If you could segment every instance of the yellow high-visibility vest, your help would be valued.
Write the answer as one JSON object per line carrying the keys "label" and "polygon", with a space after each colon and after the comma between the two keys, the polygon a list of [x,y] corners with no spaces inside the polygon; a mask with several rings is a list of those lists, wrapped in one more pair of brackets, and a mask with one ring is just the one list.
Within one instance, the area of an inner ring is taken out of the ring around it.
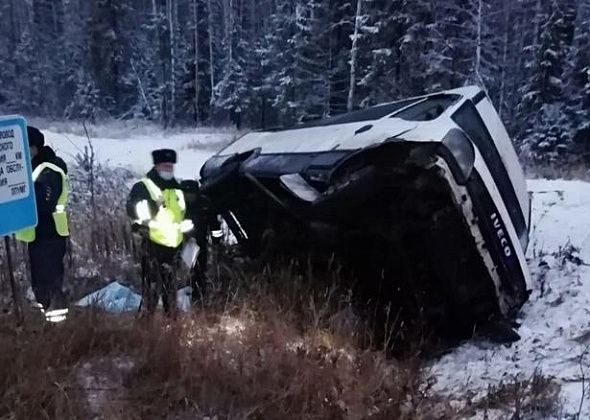
{"label": "yellow high-visibility vest", "polygon": [[[32,176],[33,181],[36,181],[42,172],[46,169],[48,169],[58,173],[61,177],[62,181],[62,190],[52,214],[56,230],[59,235],[63,237],[69,236],[68,218],[66,211],[66,206],[68,198],[68,183],[67,176],[63,170],[55,164],[44,162],[37,166],[37,168],[33,171]],[[36,229],[32,227],[18,231],[15,236],[17,240],[25,242],[33,242],[36,238]]]}
{"label": "yellow high-visibility vest", "polygon": [[145,200],[136,204],[136,213],[139,219],[138,223],[148,222],[150,240],[156,243],[167,247],[176,248],[180,246],[184,236],[180,224],[184,219],[186,209],[186,205],[183,192],[178,189],[168,189],[162,190],[150,179],[146,177],[140,181],[146,186],[152,200],[156,202],[158,206],[157,214],[153,218],[149,213],[149,206]]}

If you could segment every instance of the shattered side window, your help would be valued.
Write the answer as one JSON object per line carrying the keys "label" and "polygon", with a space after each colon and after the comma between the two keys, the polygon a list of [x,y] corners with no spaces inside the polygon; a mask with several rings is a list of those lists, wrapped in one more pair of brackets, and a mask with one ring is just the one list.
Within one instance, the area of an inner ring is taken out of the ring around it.
{"label": "shattered side window", "polygon": [[417,104],[392,115],[392,118],[398,118],[410,121],[430,121],[437,118],[460,98],[460,95],[437,95],[425,99]]}

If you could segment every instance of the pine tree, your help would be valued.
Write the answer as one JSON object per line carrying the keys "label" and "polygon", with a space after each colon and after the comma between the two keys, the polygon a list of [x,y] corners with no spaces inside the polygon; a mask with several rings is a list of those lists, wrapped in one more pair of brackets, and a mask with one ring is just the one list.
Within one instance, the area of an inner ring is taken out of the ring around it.
{"label": "pine tree", "polygon": [[166,123],[167,114],[165,97],[166,93],[165,67],[162,60],[165,48],[164,41],[164,21],[163,16],[160,12],[161,7],[156,0],[151,0],[149,9],[137,10],[134,16],[137,21],[143,23],[133,32],[129,43],[130,49],[129,66],[130,70],[125,81],[127,85],[135,87],[135,92],[132,98],[132,104],[127,113],[132,116]]}
{"label": "pine tree", "polygon": [[408,1],[403,3],[403,19],[404,25],[403,34],[399,42],[400,60],[400,84],[402,88],[396,97],[412,96],[426,93],[430,91],[429,85],[434,67],[430,63],[430,56],[434,53],[432,40],[436,39],[435,34],[436,26],[434,20],[435,15],[429,2],[419,1]]}
{"label": "pine tree", "polygon": [[11,0],[5,4],[0,5],[0,22],[10,22],[10,25],[0,26],[0,37],[9,41],[0,43],[0,63],[2,63],[3,68],[0,74],[0,85],[4,88],[0,88],[0,108],[5,107],[10,108],[15,105],[11,102],[15,95],[14,84],[16,83],[17,77],[15,65],[14,54],[18,44],[18,34],[16,29],[14,0]]}
{"label": "pine tree", "polygon": [[296,69],[295,38],[297,28],[294,1],[290,0],[277,0],[276,8],[270,18],[269,26],[270,30],[265,34],[261,50],[263,64],[267,70],[263,83],[271,102],[271,107],[276,111],[277,124],[289,124],[295,121],[295,91]]}
{"label": "pine tree", "polygon": [[590,29],[590,3],[582,1],[578,5],[576,15],[576,20],[573,44],[567,65],[566,76],[567,81],[566,92],[566,96],[569,101],[568,106],[568,110],[573,116],[575,135],[579,131],[590,129]]}
{"label": "pine tree", "polygon": [[214,92],[215,100],[214,105],[219,109],[227,112],[233,124],[240,128],[242,123],[242,114],[250,102],[249,91],[244,70],[245,64],[245,54],[248,47],[245,40],[242,38],[241,23],[236,18],[238,14],[238,10],[234,1],[229,0],[229,6],[227,20],[228,39],[226,39],[228,52],[223,72],[223,78],[216,84]]}
{"label": "pine tree", "polygon": [[89,79],[87,74],[81,72],[73,99],[66,108],[64,114],[66,118],[88,121],[92,123],[96,122],[97,115],[100,111],[101,99],[100,91],[99,90],[91,79]]}
{"label": "pine tree", "polygon": [[244,51],[244,64],[245,80],[249,87],[248,94],[248,105],[244,110],[244,118],[253,128],[263,128],[274,123],[270,110],[270,89],[266,83],[265,76],[271,70],[269,52],[263,36],[269,30],[271,2],[256,0],[247,0],[242,3],[242,24],[242,40]]}
{"label": "pine tree", "polygon": [[325,34],[325,27],[321,18],[325,18],[326,4],[319,0],[296,0],[295,16],[296,20],[296,32],[293,39],[293,43],[296,52],[295,63],[295,79],[294,83],[295,93],[294,104],[298,121],[320,118],[329,115],[330,85],[328,70],[328,61],[330,57],[322,45],[323,38]]}
{"label": "pine tree", "polygon": [[[344,113],[348,109],[351,80],[351,63],[353,52],[353,45],[355,26],[357,30],[357,37],[354,49],[354,61],[358,60],[358,45],[361,35],[362,15],[360,15],[357,23],[356,15],[358,8],[358,3],[354,0],[333,0],[318,2],[316,7],[319,11],[315,13],[319,27],[324,28],[322,37],[319,42],[320,49],[325,52],[328,89],[327,93],[327,115],[332,115]],[[353,76],[356,82],[357,76],[355,63],[355,72]]]}
{"label": "pine tree", "polygon": [[590,48],[588,0],[234,0],[5,0],[0,6],[0,62],[0,105],[5,111],[50,117],[89,118],[139,118],[157,121],[164,125],[222,123],[230,119],[240,126],[265,127],[328,116],[377,103],[475,83],[485,88],[508,128],[523,150],[560,157],[576,138],[584,138],[590,124]]}
{"label": "pine tree", "polygon": [[361,107],[391,100],[399,96],[401,68],[401,44],[406,33],[406,23],[405,16],[401,13],[402,7],[402,1],[396,1],[374,0],[368,13],[367,22],[363,29],[368,34],[366,46],[370,55],[365,58],[364,70],[359,84],[363,93],[363,97],[360,102]]}
{"label": "pine tree", "polygon": [[192,33],[194,53],[193,58],[193,62],[194,66],[193,71],[193,81],[192,85],[194,92],[194,118],[196,123],[199,124],[200,120],[201,94],[201,82],[203,73],[201,70],[202,61],[201,60],[201,36],[199,30],[202,26],[202,23],[200,17],[202,14],[199,0],[192,0]]}
{"label": "pine tree", "polygon": [[199,110],[201,104],[202,76],[201,42],[199,33],[200,19],[199,1],[194,0],[180,1],[176,2],[175,45],[174,51],[175,71],[175,119],[182,121],[193,121],[198,124],[201,116]]}
{"label": "pine tree", "polygon": [[33,113],[41,111],[41,104],[39,92],[43,92],[41,71],[36,54],[36,50],[34,40],[29,30],[25,29],[17,46],[14,58],[15,68],[14,88],[21,93],[19,95],[14,94],[11,104],[14,108],[22,110],[21,112]]}
{"label": "pine tree", "polygon": [[463,30],[466,16],[457,0],[437,0],[431,9],[433,14],[433,23],[429,25],[428,52],[425,56],[425,72],[427,91],[435,91],[462,85],[470,72],[469,54],[473,50],[466,45],[466,39],[473,39],[474,34]]}
{"label": "pine tree", "polygon": [[[102,98],[103,107],[111,113],[116,114],[120,111],[118,107],[121,98],[120,79],[122,72],[122,51],[120,51],[121,39],[120,25],[121,15],[125,10],[117,0],[99,0],[92,3],[91,14],[89,26],[90,34],[89,56],[90,62],[89,69],[92,75],[93,82],[99,90]],[[82,85],[87,84],[82,80]]]}
{"label": "pine tree", "polygon": [[505,20],[501,8],[499,12],[496,9],[498,3],[488,0],[472,0],[467,11],[471,19],[470,20],[474,28],[475,38],[471,48],[474,48],[473,59],[470,73],[467,80],[467,84],[474,84],[480,86],[488,95],[497,106],[500,100],[499,96],[501,72],[501,67],[503,58],[507,59],[507,52],[501,47],[505,46],[502,42],[506,35]]}
{"label": "pine tree", "polygon": [[536,41],[525,50],[531,55],[527,63],[528,79],[521,89],[522,101],[518,109],[520,124],[519,140],[523,150],[531,160],[555,160],[571,145],[571,120],[562,112],[565,103],[564,90],[564,71],[566,59],[571,42],[572,15],[570,10],[561,3],[552,0],[544,10],[540,1],[537,13],[540,23],[538,37],[535,33],[532,40]]}
{"label": "pine tree", "polygon": [[433,23],[428,27],[430,34],[428,38],[430,52],[425,56],[426,62],[426,73],[431,90],[455,87],[468,84],[478,85],[489,93],[497,91],[497,75],[499,69],[497,65],[500,55],[497,18],[498,14],[491,6],[499,3],[488,0],[438,0],[432,9]]}
{"label": "pine tree", "polygon": [[564,30],[564,18],[563,13],[557,4],[553,3],[550,12],[549,18],[542,26],[538,45],[532,46],[533,58],[529,66],[530,70],[530,78],[527,84],[523,88],[523,106],[528,108],[533,111],[538,110],[543,104],[552,103],[559,99],[562,95],[563,83],[562,78],[564,54],[564,47],[562,37]]}

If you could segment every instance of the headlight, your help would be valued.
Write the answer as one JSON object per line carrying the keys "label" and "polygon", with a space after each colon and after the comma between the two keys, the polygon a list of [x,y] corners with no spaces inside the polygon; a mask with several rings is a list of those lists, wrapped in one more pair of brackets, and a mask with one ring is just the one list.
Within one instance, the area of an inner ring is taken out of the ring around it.
{"label": "headlight", "polygon": [[451,154],[460,170],[463,180],[461,181],[465,181],[469,178],[474,167],[475,157],[475,153],[473,144],[469,138],[459,129],[452,129],[444,136],[442,143]]}
{"label": "headlight", "polygon": [[351,151],[333,151],[326,153],[321,153],[314,157],[305,171],[304,176],[308,182],[323,184],[327,184],[330,180],[331,175],[333,170],[342,159],[351,154]]}
{"label": "headlight", "polygon": [[330,176],[330,171],[326,169],[311,168],[306,171],[305,175],[308,181],[310,182],[326,184],[329,180]]}

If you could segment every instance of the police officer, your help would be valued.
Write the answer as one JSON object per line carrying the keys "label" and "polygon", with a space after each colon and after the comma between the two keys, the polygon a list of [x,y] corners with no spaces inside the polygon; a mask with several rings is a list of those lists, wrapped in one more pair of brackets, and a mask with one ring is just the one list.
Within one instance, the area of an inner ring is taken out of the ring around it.
{"label": "police officer", "polygon": [[68,193],[67,166],[45,142],[44,135],[36,127],[28,126],[27,131],[29,142],[38,220],[37,227],[22,230],[16,233],[16,239],[27,243],[31,272],[32,287],[38,306],[45,315],[47,320],[53,322],[62,321],[66,317],[67,311],[62,290],[64,273],[64,259],[69,231],[66,209]]}
{"label": "police officer", "polygon": [[190,218],[195,228],[192,233],[200,250],[198,255],[196,264],[191,271],[191,279],[192,299],[193,303],[197,301],[206,294],[207,282],[206,271],[207,273],[208,249],[208,239],[210,235],[214,244],[216,244],[220,241],[223,235],[219,222],[208,197],[201,193],[199,182],[195,180],[185,180],[181,182],[181,188],[184,192],[187,206],[187,218]]}
{"label": "police officer", "polygon": [[194,228],[190,219],[185,219],[186,206],[184,195],[177,180],[174,176],[174,166],[177,161],[176,151],[168,149],[160,149],[152,152],[154,167],[138,182],[132,187],[127,204],[127,212],[132,221],[132,228],[134,233],[142,238],[142,274],[143,298],[149,314],[155,310],[161,294],[165,313],[171,314],[176,304],[176,289],[174,279],[174,274],[179,255],[179,250],[184,239],[184,234],[189,232]]}

